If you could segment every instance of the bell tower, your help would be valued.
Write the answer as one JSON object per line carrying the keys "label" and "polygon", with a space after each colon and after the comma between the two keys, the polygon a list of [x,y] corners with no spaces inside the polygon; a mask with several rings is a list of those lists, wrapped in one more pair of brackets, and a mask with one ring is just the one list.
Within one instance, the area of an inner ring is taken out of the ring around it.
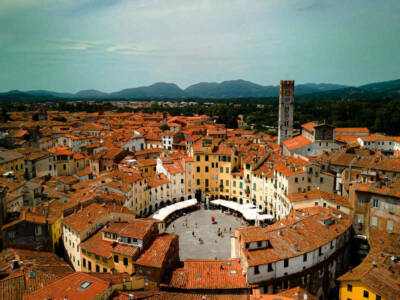
{"label": "bell tower", "polygon": [[294,99],[294,80],[281,80],[280,83],[279,111],[278,134],[278,142],[281,146],[284,141],[293,137],[293,121]]}

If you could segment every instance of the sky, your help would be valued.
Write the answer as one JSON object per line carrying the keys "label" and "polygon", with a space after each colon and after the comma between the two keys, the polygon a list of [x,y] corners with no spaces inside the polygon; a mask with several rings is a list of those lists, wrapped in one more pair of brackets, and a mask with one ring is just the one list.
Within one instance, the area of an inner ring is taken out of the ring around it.
{"label": "sky", "polygon": [[0,0],[0,91],[43,89],[64,92],[76,92],[83,89],[95,89],[108,92],[160,82],[173,82],[184,88],[197,82],[220,82],[225,80],[242,79],[265,85],[277,85],[281,79],[294,79],[298,83],[336,83],[356,86],[367,83],[400,78],[400,0],[147,0]]}

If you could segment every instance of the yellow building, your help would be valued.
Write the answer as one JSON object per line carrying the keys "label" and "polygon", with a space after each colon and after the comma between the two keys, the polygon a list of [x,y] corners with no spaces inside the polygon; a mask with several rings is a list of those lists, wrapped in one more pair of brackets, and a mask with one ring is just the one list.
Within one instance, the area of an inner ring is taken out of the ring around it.
{"label": "yellow building", "polygon": [[156,167],[157,163],[156,159],[138,159],[136,164],[135,165],[140,171],[143,177],[149,177],[155,174],[156,174]]}
{"label": "yellow building", "polygon": [[81,272],[111,272],[114,266],[113,257],[111,252],[112,248],[112,243],[108,241],[103,240],[103,232],[99,231],[95,235],[91,237],[87,240],[79,245],[81,249]]}
{"label": "yellow building", "polygon": [[23,175],[25,171],[24,164],[24,155],[15,151],[9,150],[4,150],[0,152],[0,168],[7,171],[11,171],[17,174],[22,175]]}
{"label": "yellow building", "polygon": [[234,168],[238,166],[238,157],[236,156],[234,148],[220,143],[220,139],[205,138],[192,146],[191,153],[194,163],[194,169],[195,185],[196,189],[200,189],[205,193],[216,199],[219,198],[230,199],[232,196],[232,178],[231,173]]}
{"label": "yellow building", "polygon": [[340,299],[347,300],[351,299],[352,300],[361,300],[365,299],[382,300],[389,300],[389,298],[386,298],[382,296],[381,295],[359,281],[342,281],[340,287]]}
{"label": "yellow building", "polygon": [[389,233],[375,229],[371,229],[369,237],[370,250],[368,256],[364,259],[360,265],[336,279],[340,283],[339,294],[341,300],[389,300],[400,299],[400,287],[399,283],[400,275],[400,270],[398,267],[398,261],[400,257],[400,249],[398,246],[400,239],[400,233]]}

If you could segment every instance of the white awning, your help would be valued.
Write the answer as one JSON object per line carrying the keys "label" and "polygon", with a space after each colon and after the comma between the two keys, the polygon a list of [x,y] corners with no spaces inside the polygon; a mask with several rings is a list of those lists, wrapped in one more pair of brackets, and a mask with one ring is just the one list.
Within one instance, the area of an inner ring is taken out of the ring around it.
{"label": "white awning", "polygon": [[258,209],[252,204],[239,204],[235,202],[219,199],[218,200],[214,200],[210,201],[212,204],[217,205],[223,206],[241,213],[246,220],[259,220],[261,221],[273,219],[273,216],[268,214],[259,214],[262,210]]}
{"label": "white awning", "polygon": [[152,218],[157,219],[163,221],[171,214],[182,209],[198,204],[196,199],[191,199],[189,200],[188,200],[176,203],[163,208],[155,212],[152,216]]}

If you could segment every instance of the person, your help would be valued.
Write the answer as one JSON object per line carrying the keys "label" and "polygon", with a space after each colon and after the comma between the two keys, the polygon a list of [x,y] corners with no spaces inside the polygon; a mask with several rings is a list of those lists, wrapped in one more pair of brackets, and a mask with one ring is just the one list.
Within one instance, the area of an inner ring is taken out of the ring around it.
{"label": "person", "polygon": [[193,230],[192,232],[192,236],[195,236],[195,234]]}

